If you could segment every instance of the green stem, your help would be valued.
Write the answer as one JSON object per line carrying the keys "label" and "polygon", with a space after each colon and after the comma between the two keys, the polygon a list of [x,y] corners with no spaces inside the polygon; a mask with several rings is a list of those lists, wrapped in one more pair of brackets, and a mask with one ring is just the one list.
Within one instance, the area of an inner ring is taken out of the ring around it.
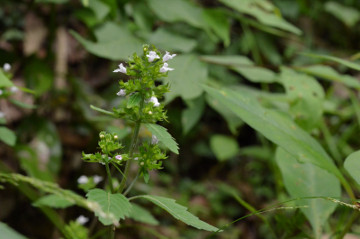
{"label": "green stem", "polygon": [[136,122],[133,133],[129,150],[129,159],[126,163],[124,174],[124,175],[121,182],[119,187],[119,191],[122,192],[124,190],[127,178],[129,174],[129,171],[131,163],[133,159],[133,155],[136,147],[138,137],[141,124],[142,112],[144,105],[144,98],[142,95],[140,102],[139,113],[139,117],[137,121]]}
{"label": "green stem", "polygon": [[351,228],[351,227],[354,222],[358,217],[359,216],[359,212],[357,211],[353,211],[352,214],[345,227],[344,230],[342,230],[341,234],[336,238],[339,239],[343,239],[346,234],[348,233]]}
{"label": "green stem", "polygon": [[129,186],[125,191],[123,195],[126,196],[132,188],[137,180],[139,176],[139,173],[138,173]]}
{"label": "green stem", "polygon": [[108,178],[108,182],[110,187],[111,193],[114,193],[113,183],[111,174],[109,166],[109,163],[107,162],[105,163],[106,169],[106,170]]}

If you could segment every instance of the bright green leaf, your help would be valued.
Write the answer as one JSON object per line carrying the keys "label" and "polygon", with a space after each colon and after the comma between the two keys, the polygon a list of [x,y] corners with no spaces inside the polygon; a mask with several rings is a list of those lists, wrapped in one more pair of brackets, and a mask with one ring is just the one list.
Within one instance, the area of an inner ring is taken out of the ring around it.
{"label": "bright green leaf", "polygon": [[[107,214],[112,214],[118,222],[121,219],[123,219],[130,214],[131,210],[131,205],[126,197],[120,193],[112,194],[101,189],[93,189],[88,192],[86,196],[87,196],[88,200],[96,202],[100,205],[103,211]],[[110,225],[114,222],[111,219],[103,217],[103,216],[96,212],[95,213],[95,214],[104,225]]]}
{"label": "bright green leaf", "polygon": [[146,123],[145,126],[151,133],[157,137],[160,142],[161,142],[168,148],[173,152],[177,154],[179,153],[178,150],[178,146],[176,142],[172,136],[167,132],[167,129],[159,125],[155,124]]}
{"label": "bright green leaf", "polygon": [[90,1],[89,2],[89,6],[95,14],[98,20],[102,20],[110,11],[109,6],[98,0],[92,0]]}
{"label": "bright green leaf", "polygon": [[141,196],[137,196],[137,198],[143,198],[148,200],[165,210],[177,219],[189,225],[199,229],[210,231],[218,231],[219,229],[206,223],[202,221],[197,217],[187,211],[187,208],[175,202],[175,200],[169,198],[157,196],[147,195],[143,195]]}
{"label": "bright green leaf", "polygon": [[131,108],[135,106],[138,106],[139,105],[142,98],[140,93],[139,92],[135,92],[137,93],[131,95],[129,98],[128,102],[127,103],[127,108]]}
{"label": "bright green leaf", "polygon": [[20,234],[6,224],[1,222],[0,223],[0,234],[2,238],[7,239],[26,239],[26,237]]}
{"label": "bright green leaf", "polygon": [[356,151],[348,156],[345,160],[344,165],[345,168],[356,182],[360,185],[360,151]]}
{"label": "bright green leaf", "polygon": [[347,7],[337,2],[331,1],[329,1],[325,3],[324,8],[325,10],[333,15],[349,27],[353,27],[360,19],[360,11],[356,10],[355,8]]}
{"label": "bright green leaf", "polygon": [[239,151],[239,147],[237,141],[232,137],[231,137],[224,135],[213,135],[210,139],[210,146],[216,157],[221,161],[223,161],[231,158],[235,156],[236,156]]}
{"label": "bright green leaf", "polygon": [[55,208],[66,208],[75,205],[75,203],[70,201],[64,197],[63,197],[59,195],[51,194],[52,195],[47,195],[43,197],[40,198],[33,203],[33,206],[39,207],[44,206]]}
{"label": "bright green leaf", "polygon": [[131,211],[129,217],[139,222],[146,223],[152,225],[158,225],[159,223],[152,215],[149,211],[138,205],[133,203],[131,203],[132,206]]}
{"label": "bright green leaf", "polygon": [[16,136],[14,132],[9,129],[5,127],[0,127],[0,140],[7,144],[11,146],[14,146],[16,142]]}
{"label": "bright green leaf", "polygon": [[1,69],[0,72],[0,87],[9,87],[13,86],[13,84],[5,75]]}
{"label": "bright green leaf", "polygon": [[[286,189],[293,198],[308,197],[328,197],[337,198],[341,197],[341,189],[339,181],[335,176],[320,168],[310,163],[300,163],[290,154],[281,148],[278,148],[276,152],[276,161],[281,171]],[[337,204],[323,199],[303,199],[296,201],[297,205],[302,206],[307,205],[307,208],[301,208],[301,210],[306,216],[310,222],[315,233],[315,238],[319,238],[323,227],[328,218],[336,208]]]}

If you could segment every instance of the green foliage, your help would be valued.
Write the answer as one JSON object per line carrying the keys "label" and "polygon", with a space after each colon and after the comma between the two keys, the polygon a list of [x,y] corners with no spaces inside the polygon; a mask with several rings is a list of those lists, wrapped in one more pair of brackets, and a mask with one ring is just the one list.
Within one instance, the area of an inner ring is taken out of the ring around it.
{"label": "green foliage", "polygon": [[53,195],[48,195],[40,198],[33,203],[33,206],[39,207],[44,206],[46,206],[54,208],[66,208],[70,206],[74,205],[74,202],[70,201],[63,197],[58,195],[52,194]]}
{"label": "green foliage", "polygon": [[360,183],[359,171],[360,169],[360,151],[356,151],[351,154],[345,159],[344,166],[351,176],[359,185]]}
{"label": "green foliage", "polygon": [[14,146],[16,142],[16,136],[14,132],[9,129],[5,127],[0,127],[0,140],[7,144],[11,146]]}
{"label": "green foliage", "polygon": [[154,124],[150,124],[146,123],[148,124],[144,124],[145,126],[151,133],[157,137],[157,139],[161,142],[169,149],[173,152],[177,154],[179,154],[178,149],[178,145],[174,139],[167,131],[167,129],[159,125]]}
{"label": "green foliage", "polygon": [[229,159],[235,156],[236,156],[239,151],[239,147],[236,140],[234,138],[223,135],[213,135],[210,139],[210,145],[212,150],[217,158],[221,161]]}
{"label": "green foliage", "polygon": [[14,230],[9,227],[9,226],[4,223],[0,222],[0,233],[3,238],[12,239],[26,239],[26,237],[20,234]]}
{"label": "green foliage", "polygon": [[131,211],[129,217],[130,218],[135,220],[139,222],[145,223],[151,225],[159,225],[159,221],[154,218],[152,214],[149,211],[138,205],[133,203],[131,203]]}
{"label": "green foliage", "polygon": [[72,221],[70,221],[68,225],[65,226],[65,229],[67,232],[71,237],[71,238],[82,239],[88,239],[89,237],[89,230],[83,226],[76,222]]}

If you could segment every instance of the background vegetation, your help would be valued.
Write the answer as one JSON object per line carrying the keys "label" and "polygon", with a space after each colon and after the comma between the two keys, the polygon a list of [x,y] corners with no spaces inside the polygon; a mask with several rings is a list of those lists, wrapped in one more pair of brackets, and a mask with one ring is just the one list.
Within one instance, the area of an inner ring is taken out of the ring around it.
{"label": "background vegetation", "polygon": [[[96,152],[98,133],[104,129],[116,133],[125,141],[129,140],[129,130],[122,121],[115,120],[90,109],[91,104],[108,110],[119,103],[118,75],[111,72],[134,52],[141,52],[143,43],[154,44],[157,48],[178,54],[171,66],[177,70],[169,73],[170,91],[163,100],[167,103],[169,122],[163,124],[179,143],[180,153],[176,155],[170,152],[162,171],[151,174],[150,184],[139,182],[134,191],[174,197],[203,220],[225,230],[214,235],[191,228],[180,222],[176,222],[161,210],[152,209],[160,225],[145,225],[128,219],[116,238],[321,238],[339,238],[360,235],[359,218],[353,209],[322,199],[307,199],[292,201],[275,210],[233,222],[249,213],[298,197],[328,196],[353,204],[360,187],[350,175],[356,175],[356,164],[343,168],[345,159],[359,148],[360,106],[359,102],[360,78],[360,2],[356,0],[335,1],[279,0],[92,0],[24,0],[20,1],[2,0],[0,7],[0,64],[11,63],[11,81],[21,90],[0,96],[0,111],[5,114],[5,120],[0,120],[0,171],[21,173],[38,179],[56,182],[62,187],[81,193],[76,180],[82,175],[102,175],[101,167],[82,163],[81,152]],[[30,204],[42,194],[24,185],[19,190],[7,184],[0,194],[0,229],[7,225],[29,238],[59,238],[59,233],[42,212]],[[65,221],[73,220],[81,214],[92,217],[91,213],[75,206],[58,212]],[[150,133],[144,130],[139,133],[145,137]],[[0,87],[6,90],[8,86],[2,81]],[[312,157],[302,157],[302,152],[309,153]],[[99,225],[94,231],[101,230]]]}

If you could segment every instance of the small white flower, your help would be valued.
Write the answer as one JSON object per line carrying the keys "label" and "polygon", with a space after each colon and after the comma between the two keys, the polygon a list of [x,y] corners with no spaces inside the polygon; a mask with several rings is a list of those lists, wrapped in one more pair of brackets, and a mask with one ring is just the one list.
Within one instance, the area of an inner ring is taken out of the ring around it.
{"label": "small white flower", "polygon": [[0,96],[3,94],[3,90],[0,89]]}
{"label": "small white flower", "polygon": [[163,57],[163,62],[165,62],[172,59],[176,56],[176,54],[172,54],[172,56],[167,50],[166,53]]}
{"label": "small white flower", "polygon": [[93,178],[94,183],[96,184],[100,183],[103,179],[103,177],[98,175],[95,175]]}
{"label": "small white flower", "polygon": [[160,68],[160,72],[162,73],[166,73],[164,72],[175,70],[173,68],[169,68],[168,65],[169,64],[165,62],[163,66]]}
{"label": "small white flower", "polygon": [[120,89],[120,91],[116,94],[119,96],[126,96],[126,91],[124,89]]}
{"label": "small white flower", "polygon": [[82,215],[80,215],[76,220],[76,222],[80,224],[81,225],[82,225],[86,224],[89,220],[90,219]]}
{"label": "small white flower", "polygon": [[7,72],[11,70],[11,65],[9,63],[5,63],[3,66],[4,71]]}
{"label": "small white flower", "polygon": [[154,60],[154,59],[158,59],[161,57],[157,55],[155,51],[150,51],[148,55],[145,55],[148,57],[148,61],[151,62],[155,61]]}
{"label": "small white flower", "polygon": [[122,156],[120,155],[116,155],[115,158],[120,161],[122,160]]}
{"label": "small white flower", "polygon": [[137,161],[138,159],[138,157],[135,157],[134,160]]}
{"label": "small white flower", "polygon": [[152,102],[154,105],[154,107],[156,107],[160,106],[160,103],[159,103],[157,98],[154,96],[152,96],[148,101],[148,102]]}
{"label": "small white flower", "polygon": [[10,89],[11,92],[14,93],[18,91],[18,87],[14,86],[13,85]]}
{"label": "small white flower", "polygon": [[79,185],[80,184],[84,184],[88,183],[89,180],[87,176],[83,175],[79,177],[77,181]]}
{"label": "small white flower", "polygon": [[119,63],[119,68],[114,70],[113,72],[120,72],[126,74],[127,72],[126,66],[125,68],[122,63],[120,65]]}
{"label": "small white flower", "polygon": [[154,135],[152,135],[151,145],[152,144],[157,144],[159,142],[158,138]]}
{"label": "small white flower", "polygon": [[0,111],[0,118],[4,118],[5,116],[5,114],[4,113]]}

